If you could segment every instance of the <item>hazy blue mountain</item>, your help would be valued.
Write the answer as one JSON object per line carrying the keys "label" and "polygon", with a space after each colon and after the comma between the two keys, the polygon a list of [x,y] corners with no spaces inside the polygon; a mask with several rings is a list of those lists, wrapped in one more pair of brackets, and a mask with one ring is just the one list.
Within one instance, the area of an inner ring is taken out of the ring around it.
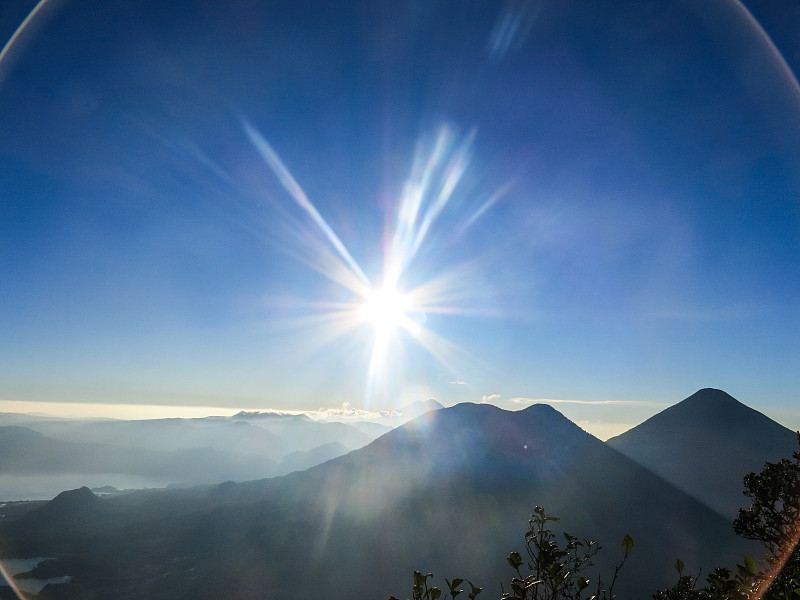
{"label": "hazy blue mountain", "polygon": [[393,426],[367,421],[354,421],[348,424],[363,433],[371,440],[377,439],[379,437],[394,428]]}
{"label": "hazy blue mountain", "polygon": [[201,448],[210,448],[232,455],[276,461],[296,451],[309,451],[321,445],[337,442],[352,450],[363,446],[389,429],[377,424],[370,432],[346,423],[332,422],[317,422],[304,415],[286,415],[262,412],[241,412],[231,417],[181,418],[138,420],[73,420],[32,421],[24,425],[56,439],[75,442],[88,442],[163,451],[186,451]]}
{"label": "hazy blue mountain", "polygon": [[51,416],[38,415],[34,414],[16,413],[0,412],[0,426],[14,425],[29,426],[30,423],[36,422],[60,420],[68,420],[66,419],[57,419]]}
{"label": "hazy blue mountain", "polygon": [[376,431],[375,435],[370,435],[348,423],[336,422],[324,422],[316,421],[305,415],[288,415],[265,412],[241,412],[231,417],[231,422],[238,423],[246,423],[262,428],[276,436],[279,441],[282,452],[279,458],[295,451],[307,451],[323,444],[337,442],[352,450],[362,447],[372,441],[381,431]]}
{"label": "hazy blue mountain", "polygon": [[149,476],[177,483],[214,483],[230,479],[243,480],[269,476],[275,473],[275,461],[258,457],[249,459],[211,448],[197,448],[169,451],[160,451],[126,447],[109,444],[74,442],[55,439],[28,428],[17,426],[0,426],[0,473],[23,474],[27,475],[72,473],[81,474],[127,474]]}
{"label": "hazy blue mountain", "polygon": [[561,517],[567,531],[600,540],[608,549],[598,564],[607,568],[620,557],[619,540],[629,533],[637,543],[619,589],[620,597],[644,597],[675,579],[671,564],[680,556],[692,570],[733,564],[746,547],[724,518],[579,428],[549,406],[539,404],[518,412],[508,412],[489,405],[464,405],[430,412],[390,432],[365,447],[302,472],[266,480],[191,490],[144,492],[101,499],[78,532],[68,526],[44,526],[40,509],[0,523],[3,551],[55,557],[80,555],[100,570],[121,574],[113,583],[83,579],[83,597],[166,598],[377,598],[409,594],[412,570],[433,571],[439,577],[467,576],[485,587],[489,596],[499,594],[499,584],[512,575],[505,559],[511,549],[523,550],[522,534],[533,507],[538,504]]}
{"label": "hazy blue mountain", "polygon": [[74,421],[64,420],[31,422],[27,426],[54,438],[74,442],[88,442],[163,451],[189,450],[199,448],[211,448],[234,454],[272,459],[284,454],[283,440],[266,430],[243,421],[232,421],[226,418],[208,417],[188,419],[177,418],[134,420],[108,420]]}
{"label": "hazy blue mountain", "polygon": [[[187,419],[114,420],[54,419],[18,415],[0,423],[18,423],[0,428],[0,449],[7,448],[0,457],[0,500],[51,497],[68,485],[139,487],[163,487],[167,485],[192,485],[258,479],[304,469],[364,445],[390,428],[376,424],[371,430],[341,423],[318,423],[305,416],[277,415],[266,413],[243,413],[236,418],[214,417]],[[278,468],[277,461],[285,459],[286,463]],[[97,474],[109,475],[108,479],[98,478]]]}
{"label": "hazy blue mountain", "polygon": [[320,464],[348,453],[350,450],[342,444],[338,442],[331,442],[317,447],[307,451],[295,451],[286,456],[276,465],[276,474],[287,474],[296,471],[301,471]]}
{"label": "hazy blue mountain", "polygon": [[743,475],[760,471],[766,461],[775,461],[788,456],[798,447],[796,434],[757,411],[748,407],[721,390],[706,387],[677,404],[666,409],[625,433],[608,440],[607,444],[656,473],[731,520],[748,501],[743,495]]}

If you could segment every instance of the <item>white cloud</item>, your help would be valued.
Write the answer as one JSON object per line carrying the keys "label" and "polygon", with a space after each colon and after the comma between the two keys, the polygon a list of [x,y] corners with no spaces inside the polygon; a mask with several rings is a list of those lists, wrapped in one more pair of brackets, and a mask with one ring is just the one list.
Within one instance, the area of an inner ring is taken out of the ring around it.
{"label": "white cloud", "polygon": [[266,414],[284,416],[295,416],[304,414],[308,411],[300,410],[290,410],[268,409],[245,409],[236,412],[239,412],[250,415],[262,415]]}
{"label": "white cloud", "polygon": [[339,408],[320,408],[316,410],[255,408],[238,408],[224,407],[147,405],[99,403],[14,401],[0,399],[0,412],[42,415],[65,418],[155,419],[160,418],[200,418],[211,416],[229,417],[241,412],[253,414],[267,414],[288,416],[297,415],[305,415],[313,419],[392,420],[403,416],[395,411],[371,411],[353,408],[349,402],[343,402]]}
{"label": "white cloud", "polygon": [[202,418],[210,415],[221,416],[230,416],[240,411],[240,408],[200,406],[154,405],[123,403],[63,402],[0,400],[0,412],[28,414],[66,418],[91,419],[96,418],[129,419],[188,418]]}
{"label": "white cloud", "polygon": [[352,420],[375,420],[399,417],[402,416],[395,411],[370,411],[363,409],[351,408],[351,402],[343,402],[341,407],[331,407],[327,408],[321,407],[315,410],[288,410],[268,409],[249,411],[255,414],[296,415],[304,415],[315,420],[324,420],[328,419],[341,420],[351,419]]}
{"label": "white cloud", "polygon": [[483,395],[481,398],[481,402],[484,403],[490,403],[502,397],[501,396],[500,394],[492,394],[490,395]]}
{"label": "white cloud", "polygon": [[465,381],[459,379],[455,379],[457,380],[447,382],[450,384],[457,385],[467,385]]}
{"label": "white cloud", "polygon": [[314,419],[324,419],[329,418],[363,420],[367,420],[398,417],[402,416],[396,411],[369,411],[364,409],[350,408],[350,402],[344,402],[341,408],[320,408],[314,411],[303,411],[303,414]]}

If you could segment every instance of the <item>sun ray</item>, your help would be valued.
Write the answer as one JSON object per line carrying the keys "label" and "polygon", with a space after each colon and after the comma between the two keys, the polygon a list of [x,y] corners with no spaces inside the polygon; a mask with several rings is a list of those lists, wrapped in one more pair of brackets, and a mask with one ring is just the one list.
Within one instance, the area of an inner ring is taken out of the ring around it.
{"label": "sun ray", "polygon": [[470,147],[475,134],[474,130],[463,142],[450,158],[442,174],[440,183],[435,198],[425,213],[424,217],[416,233],[413,245],[410,251],[409,260],[415,256],[426,237],[430,228],[440,215],[451,198],[454,191],[466,170],[470,157]]}
{"label": "sun ray", "polygon": [[[432,330],[427,323],[427,314],[457,315],[490,313],[465,306],[465,299],[475,298],[474,285],[481,266],[476,260],[454,265],[441,264],[439,273],[408,289],[403,288],[402,281],[420,279],[411,275],[411,268],[421,249],[429,240],[439,219],[453,199],[470,163],[476,130],[460,138],[450,126],[443,125],[427,145],[419,143],[414,154],[410,175],[404,184],[396,209],[387,222],[388,244],[384,249],[384,266],[380,286],[374,285],[342,241],[322,216],[269,143],[249,122],[243,119],[242,123],[248,137],[258,153],[292,199],[315,226],[309,228],[295,215],[286,215],[292,234],[285,249],[295,258],[349,291],[353,298],[346,302],[299,302],[293,309],[305,311],[304,317],[284,319],[283,327],[314,330],[313,347],[322,346],[365,326],[372,329],[372,343],[366,368],[365,406],[370,406],[376,396],[389,388],[389,381],[403,370],[406,344],[415,343],[451,373],[455,373],[453,358],[465,354],[460,348]],[[507,186],[499,189],[472,215],[467,226],[485,213],[507,190]]]}
{"label": "sun ray", "polygon": [[509,181],[504,184],[493,193],[466,221],[459,231],[459,235],[463,235],[472,225],[509,192],[513,185],[513,181]]}
{"label": "sun ray", "polygon": [[243,126],[251,142],[264,160],[276,175],[284,188],[300,207],[309,215],[351,270],[365,286],[370,286],[370,280],[364,273],[339,238],[318,211],[276,153],[265,139],[244,119]]}
{"label": "sun ray", "polygon": [[387,285],[396,285],[417,254],[432,226],[446,206],[465,171],[470,159],[471,146],[475,135],[474,129],[456,148],[456,137],[449,127],[442,126],[430,151],[426,152],[424,146],[418,145],[410,177],[405,184],[393,226],[394,232],[387,256],[385,271],[385,281]]}

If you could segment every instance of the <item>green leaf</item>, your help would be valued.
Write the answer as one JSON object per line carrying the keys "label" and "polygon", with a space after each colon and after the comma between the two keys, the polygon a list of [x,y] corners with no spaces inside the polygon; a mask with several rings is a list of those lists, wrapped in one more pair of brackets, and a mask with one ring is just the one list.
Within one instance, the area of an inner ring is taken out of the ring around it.
{"label": "green leaf", "polygon": [[454,578],[452,582],[446,579],[445,580],[451,592],[457,588],[462,582],[463,584],[464,579],[458,578]]}
{"label": "green leaf", "polygon": [[679,574],[680,576],[683,573],[685,566],[682,560],[678,558],[674,564],[674,567]]}
{"label": "green leaf", "polygon": [[476,586],[469,581],[467,581],[471,588],[471,592],[468,596],[473,600],[477,595],[481,593],[482,589],[481,587]]}
{"label": "green leaf", "polygon": [[749,575],[755,575],[757,571],[757,566],[753,558],[748,556],[744,556],[744,567]]}
{"label": "green leaf", "polygon": [[435,587],[431,588],[430,593],[431,600],[438,600],[441,596],[441,591],[438,587]]}
{"label": "green leaf", "polygon": [[512,568],[517,569],[523,564],[522,556],[517,552],[512,552],[507,559],[508,563]]}
{"label": "green leaf", "polygon": [[632,551],[634,546],[634,542],[633,538],[629,535],[625,535],[621,543],[624,550],[625,554],[630,554]]}

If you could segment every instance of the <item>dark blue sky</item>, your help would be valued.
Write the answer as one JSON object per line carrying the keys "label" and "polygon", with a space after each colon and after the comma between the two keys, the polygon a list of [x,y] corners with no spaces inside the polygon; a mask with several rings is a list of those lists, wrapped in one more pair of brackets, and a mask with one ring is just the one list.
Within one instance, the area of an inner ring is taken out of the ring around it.
{"label": "dark blue sky", "polygon": [[[800,381],[800,96],[800,6],[791,2],[614,2],[613,7],[587,2],[261,2],[191,2],[49,0],[4,51],[0,71],[0,400],[99,401],[288,408],[350,405],[381,410],[432,396],[447,404],[491,397],[502,406],[520,406],[535,398],[591,402],[675,402],[704,386],[720,387],[796,428]],[[425,339],[400,329],[388,350],[382,375],[369,375],[373,332],[330,311],[360,299],[333,280],[344,263],[329,228],[376,288],[381,285],[401,202],[419,192],[421,217],[411,225],[421,241],[399,279],[404,291],[437,280],[437,295],[424,310]],[[577,420],[629,423],[659,404],[556,405]],[[11,0],[0,7],[0,35],[8,39],[36,3]],[[292,195],[258,140],[270,147],[316,209],[318,221]]]}

